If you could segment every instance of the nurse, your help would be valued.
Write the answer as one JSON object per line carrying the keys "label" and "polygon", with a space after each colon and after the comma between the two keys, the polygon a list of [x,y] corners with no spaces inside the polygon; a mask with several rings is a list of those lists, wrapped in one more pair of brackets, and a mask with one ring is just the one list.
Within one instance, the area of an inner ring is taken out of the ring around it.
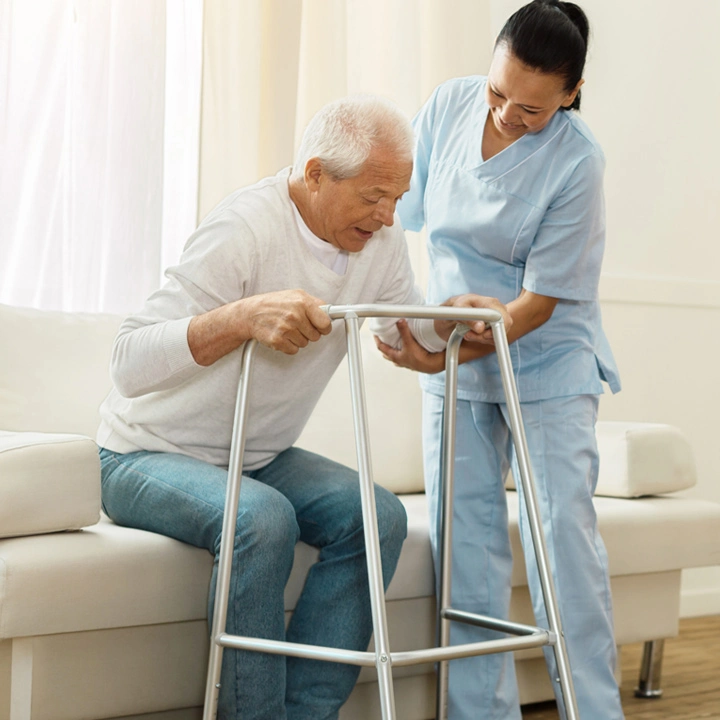
{"label": "nurse", "polygon": [[[454,79],[439,86],[414,119],[417,142],[411,189],[397,207],[404,227],[417,231],[426,225],[431,270],[427,301],[437,303],[450,296],[473,292],[496,297],[508,305],[513,322],[508,335],[578,702],[582,720],[616,720],[623,717],[614,671],[616,660],[606,551],[598,532],[592,497],[599,471],[595,426],[603,380],[615,392],[621,389],[616,367],[601,325],[598,286],[605,236],[602,150],[578,113],[588,35],[588,20],[578,5],[550,0],[535,0],[511,16],[498,37],[488,75]],[[452,607],[503,618],[508,616],[512,564],[503,481],[509,466],[515,465],[499,371],[491,340],[462,344],[459,378],[452,584]],[[521,719],[512,654],[505,653],[450,662],[449,713],[450,720]],[[425,475],[431,510],[431,529],[436,527],[444,382],[444,353],[430,354],[415,343],[403,322],[399,324],[404,346],[399,350],[377,343],[388,359],[421,372],[424,397]],[[521,526],[530,590],[538,624],[548,627],[526,521]],[[488,631],[453,623],[451,643],[472,642],[489,636]],[[550,678],[558,677],[551,650],[545,649]],[[561,717],[565,717],[558,685],[554,681]]]}

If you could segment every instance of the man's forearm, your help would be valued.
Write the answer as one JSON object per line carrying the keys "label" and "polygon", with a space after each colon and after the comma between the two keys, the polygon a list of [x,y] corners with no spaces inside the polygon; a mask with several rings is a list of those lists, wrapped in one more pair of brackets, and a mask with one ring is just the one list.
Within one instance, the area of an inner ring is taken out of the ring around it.
{"label": "man's forearm", "polygon": [[247,322],[244,322],[244,300],[239,300],[194,317],[188,327],[188,345],[195,361],[202,366],[209,366],[237,348],[250,338]]}
{"label": "man's forearm", "polygon": [[192,319],[188,329],[188,343],[194,359],[199,365],[208,366],[236,349],[246,341],[253,338],[267,347],[289,354],[295,354],[310,342],[314,342],[331,331],[331,322],[326,313],[320,309],[324,302],[301,290],[283,290],[247,297],[217,308]]}

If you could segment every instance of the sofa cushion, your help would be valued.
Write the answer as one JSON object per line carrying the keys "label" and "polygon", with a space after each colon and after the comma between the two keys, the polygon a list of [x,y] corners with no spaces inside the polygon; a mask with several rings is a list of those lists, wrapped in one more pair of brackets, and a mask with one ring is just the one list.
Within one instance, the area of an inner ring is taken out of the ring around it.
{"label": "sofa cushion", "polygon": [[0,429],[17,431],[66,432],[95,437],[99,420],[98,409],[103,399],[110,389],[109,363],[113,341],[121,319],[116,316],[104,314],[70,313],[19,308],[0,304],[0,337],[7,339],[0,353]]}
{"label": "sofa cushion", "polygon": [[602,421],[597,424],[597,436],[600,459],[599,477],[596,495],[625,498],[664,494],[689,488],[696,484],[696,471],[693,451],[687,439],[677,427],[661,424]]}
{"label": "sofa cushion", "polygon": [[[80,532],[0,540],[0,639],[6,638],[205,619],[208,588],[213,565],[210,553],[154,533],[121,527],[104,518],[99,524]],[[720,564],[720,504],[675,497],[661,497],[629,501],[612,498],[596,498],[599,526],[608,550],[612,576],[622,576]],[[432,596],[434,584],[427,526],[427,500],[423,494],[401,496],[409,517],[409,532],[396,574],[386,595],[391,601]],[[317,551],[298,543],[295,564],[284,595],[287,610],[295,606],[309,566],[317,559]],[[508,492],[511,540],[514,554],[513,587],[526,583],[517,523],[517,494]]]}
{"label": "sofa cushion", "polygon": [[78,529],[98,522],[100,513],[100,467],[96,443],[87,437],[66,434],[18,433],[0,431],[0,537],[20,536]]}
{"label": "sofa cushion", "polygon": [[[663,424],[603,421],[597,423],[596,432],[600,464],[595,496],[631,498],[669,493],[689,488],[696,484],[696,473],[693,451],[685,437],[678,428]],[[515,489],[517,483],[510,472],[505,485],[510,489]]]}

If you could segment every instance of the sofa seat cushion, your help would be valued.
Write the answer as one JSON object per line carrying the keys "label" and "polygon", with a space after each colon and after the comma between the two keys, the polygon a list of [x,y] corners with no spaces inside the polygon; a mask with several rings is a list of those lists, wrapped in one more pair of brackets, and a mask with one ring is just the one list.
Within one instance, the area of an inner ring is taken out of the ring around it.
{"label": "sofa seat cushion", "polygon": [[93,440],[79,435],[0,431],[0,538],[75,530],[98,522],[100,514],[100,468],[97,447]]}
{"label": "sofa seat cushion", "polygon": [[[99,523],[80,532],[0,540],[0,639],[4,638],[205,619],[207,611],[207,597],[213,562],[209,552],[154,533],[118,526],[104,516]],[[409,530],[399,567],[388,594],[390,600],[433,595],[433,575],[424,496],[407,496]],[[293,610],[301,592],[308,569],[317,560],[318,550],[299,542],[296,548],[296,559],[285,593],[286,610]]]}
{"label": "sofa seat cushion", "polygon": [[[594,497],[600,531],[608,552],[611,576],[615,576],[655,573],[694,567],[720,565],[720,504],[680,497],[656,497],[625,500],[614,498]],[[413,556],[419,538],[408,547],[404,546],[398,570],[388,591],[388,598],[421,597],[415,593],[433,594],[432,565],[428,564],[429,544],[427,525],[427,500],[424,494],[400,496],[408,512],[410,532],[409,539],[413,536],[413,527],[424,538],[426,555],[420,558]],[[507,492],[510,536],[514,561],[512,581],[513,587],[527,585],[518,525],[518,496],[515,491]]]}
{"label": "sofa seat cushion", "polygon": [[[208,552],[153,533],[121,527],[104,518],[97,525],[79,532],[0,540],[0,639],[4,638],[205,619],[213,560]],[[691,499],[662,497],[630,501],[607,498],[596,498],[600,528],[609,551],[611,575],[654,573],[688,567],[720,564],[720,505]],[[390,601],[432,596],[434,584],[427,523],[427,500],[423,494],[401,496],[409,517],[409,531],[397,572],[387,593]],[[295,564],[285,593],[286,609],[292,610],[301,591],[307,570],[317,557],[317,550],[298,543]],[[510,533],[515,561],[513,585],[524,585],[525,576],[517,527],[517,494],[510,492],[508,496],[511,521]]]}
{"label": "sofa seat cushion", "polygon": [[77,532],[0,540],[0,639],[17,637],[202,619],[206,617],[208,588],[212,567],[212,557],[207,551],[189,546],[162,535],[118,526],[103,517],[99,523]]}

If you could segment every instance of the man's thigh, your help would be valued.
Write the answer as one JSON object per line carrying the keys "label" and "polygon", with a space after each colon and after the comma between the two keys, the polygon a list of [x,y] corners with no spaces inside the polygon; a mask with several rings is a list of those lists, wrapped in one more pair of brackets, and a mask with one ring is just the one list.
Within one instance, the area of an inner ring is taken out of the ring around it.
{"label": "man's thigh", "polygon": [[[178,454],[141,452],[122,454],[101,450],[103,508],[116,523],[163,534],[193,545],[217,552],[222,528],[228,472],[226,470],[193,458]],[[288,516],[288,503],[281,494],[264,484],[243,476],[241,487],[238,527],[253,525],[256,519],[273,515],[273,508],[278,505],[281,516]]]}
{"label": "man's thigh", "polygon": [[[329,459],[299,448],[292,447],[277,456],[268,466],[252,473],[257,480],[271,486],[283,494],[294,507],[302,540],[317,547],[324,547],[357,530],[362,527],[362,508],[358,472]],[[388,525],[407,522],[402,504],[392,492],[375,485],[376,506],[381,535]]]}

